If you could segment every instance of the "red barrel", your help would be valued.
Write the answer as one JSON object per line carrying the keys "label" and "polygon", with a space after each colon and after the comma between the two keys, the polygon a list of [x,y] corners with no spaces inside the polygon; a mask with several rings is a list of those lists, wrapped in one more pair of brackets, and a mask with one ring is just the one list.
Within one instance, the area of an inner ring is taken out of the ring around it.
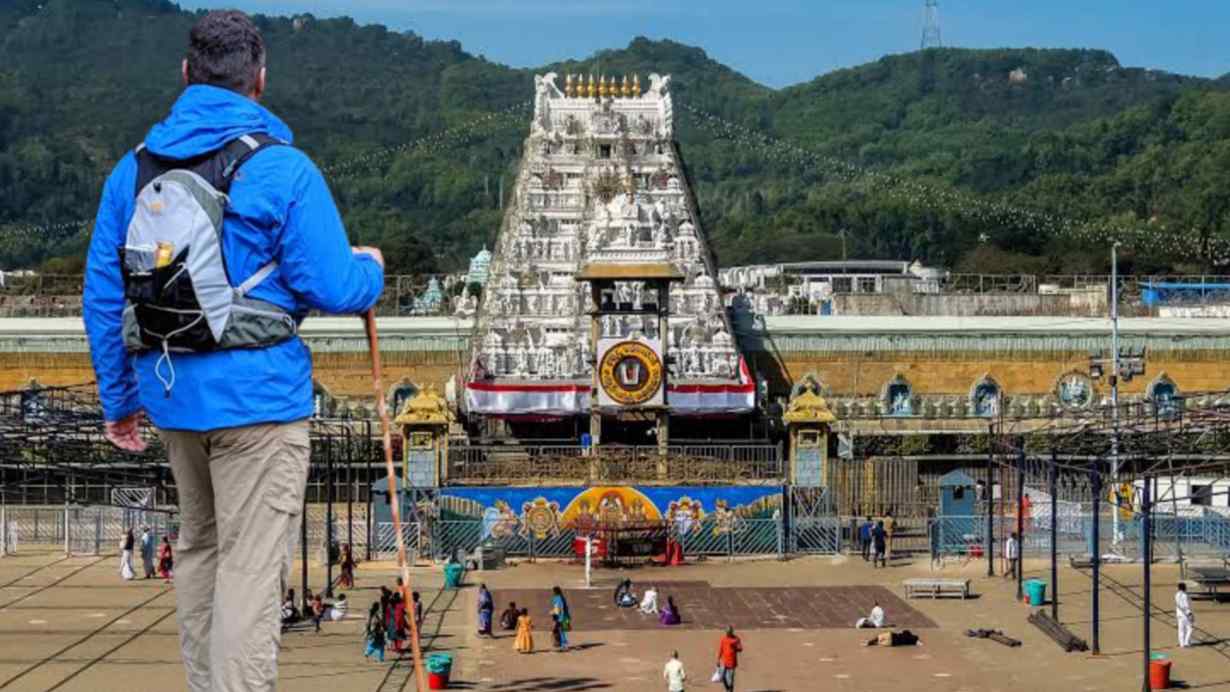
{"label": "red barrel", "polygon": [[1151,660],[1149,666],[1150,689],[1157,690],[1168,689],[1170,686],[1170,674],[1172,663],[1170,660]]}
{"label": "red barrel", "polygon": [[449,683],[449,675],[442,673],[432,673],[428,672],[428,688],[432,690],[443,690],[448,689]]}

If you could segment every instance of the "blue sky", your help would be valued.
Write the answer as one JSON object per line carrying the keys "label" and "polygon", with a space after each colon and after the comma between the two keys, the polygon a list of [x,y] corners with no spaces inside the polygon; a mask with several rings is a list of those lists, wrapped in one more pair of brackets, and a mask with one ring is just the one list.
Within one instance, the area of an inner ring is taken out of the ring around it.
{"label": "blue sky", "polygon": [[[566,58],[583,58],[600,49],[624,47],[634,37],[667,38],[702,47],[714,58],[766,85],[780,87],[809,80],[818,74],[871,61],[885,54],[917,50],[921,34],[924,0],[432,0],[180,0],[185,7],[233,7],[270,14],[310,12],[318,16],[348,15],[363,23],[381,23],[398,30],[409,29],[430,39],[459,40],[467,51],[516,67],[533,67]],[[1214,77],[1230,72],[1230,53],[1224,40],[1230,23],[1230,2],[1219,0],[940,0],[940,18],[945,45],[968,47],[1077,47],[1109,49],[1126,65],[1157,68],[1180,73]]]}

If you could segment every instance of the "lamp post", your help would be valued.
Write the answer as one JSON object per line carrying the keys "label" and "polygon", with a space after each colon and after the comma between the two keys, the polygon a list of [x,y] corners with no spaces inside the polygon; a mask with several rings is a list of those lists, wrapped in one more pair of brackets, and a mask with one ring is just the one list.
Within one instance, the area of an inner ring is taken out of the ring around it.
{"label": "lamp post", "polygon": [[[1090,378],[1097,380],[1106,374],[1110,384],[1112,428],[1110,444],[1110,478],[1112,490],[1118,498],[1119,487],[1120,447],[1119,380],[1129,381],[1135,376],[1144,374],[1146,354],[1145,348],[1129,348],[1125,356],[1119,344],[1119,336],[1117,251],[1121,244],[1117,240],[1111,247],[1112,272],[1110,284],[1111,352],[1108,357],[1104,352],[1095,351],[1090,353]],[[1117,548],[1122,540],[1122,529],[1117,500],[1112,513],[1112,544]],[[1100,502],[1102,497],[1096,496],[1096,502]]]}
{"label": "lamp post", "polygon": [[[1121,242],[1117,241],[1112,244],[1111,253],[1112,264],[1111,289],[1111,304],[1110,308],[1112,327],[1112,369],[1110,377],[1112,414],[1111,463],[1111,473],[1113,486],[1117,495],[1119,488],[1119,429],[1118,384],[1120,371],[1119,348],[1117,268],[1117,250]],[[1118,503],[1116,502],[1112,515],[1112,544],[1117,548],[1121,541],[1121,529]]]}

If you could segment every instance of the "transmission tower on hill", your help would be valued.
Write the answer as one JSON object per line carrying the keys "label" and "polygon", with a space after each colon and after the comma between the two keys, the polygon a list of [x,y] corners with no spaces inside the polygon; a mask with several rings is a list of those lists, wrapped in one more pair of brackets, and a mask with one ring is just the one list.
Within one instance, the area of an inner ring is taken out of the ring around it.
{"label": "transmission tower on hill", "polygon": [[938,8],[938,0],[925,0],[924,15],[924,21],[920,48],[923,50],[930,48],[935,48],[942,47],[942,43]]}

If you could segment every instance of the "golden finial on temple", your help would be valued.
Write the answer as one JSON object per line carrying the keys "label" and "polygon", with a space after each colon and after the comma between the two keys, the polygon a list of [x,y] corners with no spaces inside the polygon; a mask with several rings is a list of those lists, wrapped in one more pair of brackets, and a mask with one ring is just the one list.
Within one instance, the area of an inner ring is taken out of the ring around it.
{"label": "golden finial on temple", "polygon": [[630,90],[631,86],[629,81],[627,75],[623,75],[621,82],[621,85],[619,91],[619,95],[623,97],[629,97],[631,94]]}
{"label": "golden finial on temple", "polygon": [[570,98],[575,97],[574,75],[570,73],[566,75],[565,86],[565,95]]}
{"label": "golden finial on temple", "polygon": [[597,81],[594,75],[591,73],[589,76],[587,92],[587,96],[591,98],[597,96]]}
{"label": "golden finial on temple", "polygon": [[633,74],[632,95],[635,97],[641,97],[641,91],[639,79],[639,74]]}
{"label": "golden finial on temple", "polygon": [[607,76],[603,75],[601,79],[600,90],[600,95],[603,99],[610,95],[610,87]]}

